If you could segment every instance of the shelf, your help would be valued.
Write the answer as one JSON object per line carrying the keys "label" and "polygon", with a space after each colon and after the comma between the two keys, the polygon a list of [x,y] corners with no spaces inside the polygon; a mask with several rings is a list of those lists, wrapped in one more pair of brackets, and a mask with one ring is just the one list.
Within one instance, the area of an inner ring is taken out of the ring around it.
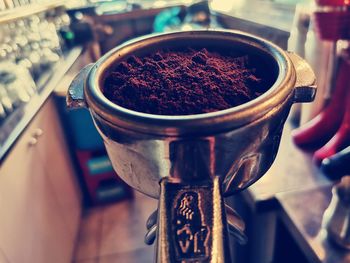
{"label": "shelf", "polygon": [[64,0],[59,0],[55,1],[50,1],[49,3],[41,4],[32,4],[19,7],[16,7],[5,11],[1,11],[0,14],[0,24],[7,23],[13,21],[33,15],[53,9],[64,6],[67,2]]}
{"label": "shelf", "polygon": [[[37,85],[40,92],[34,95],[28,103],[21,108],[18,108],[8,119],[5,124],[1,127],[3,134],[0,134],[0,166],[3,161],[19,137],[51,94],[60,82],[63,77],[70,68],[82,53],[83,47],[78,46],[67,52],[53,68],[42,76]],[[1,138],[5,138],[5,140],[1,140]]]}

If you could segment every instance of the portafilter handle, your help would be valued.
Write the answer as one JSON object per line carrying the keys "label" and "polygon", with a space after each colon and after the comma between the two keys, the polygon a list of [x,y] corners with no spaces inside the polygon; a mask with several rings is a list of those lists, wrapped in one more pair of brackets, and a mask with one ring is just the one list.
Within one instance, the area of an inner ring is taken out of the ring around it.
{"label": "portafilter handle", "polygon": [[231,262],[230,253],[228,231],[226,216],[226,209],[221,193],[221,189],[218,176],[212,180],[189,183],[180,182],[173,178],[168,177],[161,180],[160,184],[161,186],[158,210],[158,220],[156,263],[167,262],[171,263],[180,262]]}
{"label": "portafilter handle", "polygon": [[[226,204],[225,203],[226,212],[226,216],[228,227],[228,229],[229,235],[233,237],[240,245],[244,245],[247,243],[248,239],[245,233],[245,223],[244,221],[236,211]],[[148,245],[153,245],[154,242],[156,238],[157,232],[157,223],[158,209],[157,209],[150,215],[146,223],[147,232],[146,232],[144,241]]]}

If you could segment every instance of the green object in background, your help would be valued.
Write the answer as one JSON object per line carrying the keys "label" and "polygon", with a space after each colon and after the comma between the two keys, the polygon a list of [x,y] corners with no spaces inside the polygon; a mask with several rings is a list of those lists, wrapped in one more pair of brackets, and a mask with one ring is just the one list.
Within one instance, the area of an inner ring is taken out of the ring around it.
{"label": "green object in background", "polygon": [[90,159],[87,163],[88,168],[91,175],[95,175],[113,171],[113,169],[110,161],[107,155],[105,156],[97,157]]}
{"label": "green object in background", "polygon": [[159,13],[156,17],[154,22],[153,27],[154,32],[164,32],[167,27],[179,26],[181,24],[181,20],[179,17],[180,11],[181,13],[181,8],[179,7],[172,7],[174,8],[167,9]]}
{"label": "green object in background", "polygon": [[70,31],[67,31],[64,36],[65,38],[65,39],[69,40],[73,40],[75,37],[74,32]]}
{"label": "green object in background", "polygon": [[124,186],[120,185],[118,186],[111,184],[113,185],[106,186],[98,189],[97,192],[97,199],[101,201],[112,200],[118,200],[123,198],[124,196],[125,198],[126,192]]}

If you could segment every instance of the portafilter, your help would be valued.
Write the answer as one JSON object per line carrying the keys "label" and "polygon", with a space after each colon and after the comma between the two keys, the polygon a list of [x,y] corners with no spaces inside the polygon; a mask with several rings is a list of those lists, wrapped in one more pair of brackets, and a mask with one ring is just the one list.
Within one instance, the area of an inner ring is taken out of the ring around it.
{"label": "portafilter", "polygon": [[[159,199],[157,222],[157,245],[155,258],[157,262],[230,262],[226,209],[223,198],[244,189],[258,180],[270,167],[276,156],[284,124],[293,103],[313,101],[316,89],[314,73],[307,63],[297,55],[286,52],[270,42],[242,32],[225,30],[200,30],[166,33],[138,38],[117,47],[106,54],[95,63],[85,67],[73,81],[69,89],[67,101],[69,107],[88,107],[96,126],[104,141],[109,157],[116,172],[124,181],[137,190],[149,196]],[[220,111],[193,115],[175,116],[148,114],[127,109],[115,104],[106,98],[101,91],[106,77],[112,72],[118,63],[133,55],[140,56],[164,49],[178,49],[182,47],[203,48],[218,50],[229,50],[239,55],[249,55],[257,71],[263,71],[270,88],[262,95],[239,106]]]}

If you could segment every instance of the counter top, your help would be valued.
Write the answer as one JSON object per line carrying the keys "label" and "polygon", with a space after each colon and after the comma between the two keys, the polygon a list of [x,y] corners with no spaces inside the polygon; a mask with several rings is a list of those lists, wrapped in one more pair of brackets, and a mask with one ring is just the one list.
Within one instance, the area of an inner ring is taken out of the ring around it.
{"label": "counter top", "polygon": [[226,27],[250,33],[266,39],[276,44],[284,49],[288,49],[288,39],[292,28],[295,10],[295,5],[291,4],[281,4],[271,1],[252,0],[246,1],[229,0],[225,1],[214,0],[211,5],[212,13],[217,17],[217,21]]}
{"label": "counter top", "polygon": [[46,100],[57,86],[65,74],[80,55],[83,49],[82,47],[75,47],[65,54],[61,60],[48,72],[43,74],[37,83],[38,91],[31,99],[28,103],[17,109],[9,117],[1,128],[0,139],[0,165],[13,145],[39,110]]}
{"label": "counter top", "polygon": [[271,1],[258,1],[252,0],[248,1],[226,0],[224,5],[221,1],[212,1],[211,8],[214,13],[220,16],[230,18],[241,19],[276,29],[281,31],[288,32],[290,31],[294,17],[295,5],[291,4],[284,4],[278,3]]}
{"label": "counter top", "polygon": [[282,193],[277,195],[277,198],[282,208],[280,215],[283,222],[286,226],[304,254],[310,262],[321,263],[343,263],[350,262],[350,252],[339,248],[327,239],[326,231],[322,227],[322,220],[324,212],[329,205],[332,197],[331,186],[325,186],[317,188],[301,191],[296,191],[288,193]]}

